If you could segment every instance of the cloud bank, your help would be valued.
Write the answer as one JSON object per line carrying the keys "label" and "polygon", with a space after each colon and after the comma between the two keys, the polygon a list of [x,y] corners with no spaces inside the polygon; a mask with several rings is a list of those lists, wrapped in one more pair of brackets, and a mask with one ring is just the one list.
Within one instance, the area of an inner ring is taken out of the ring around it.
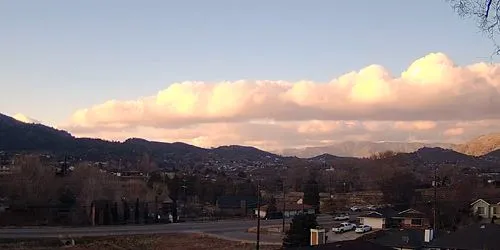
{"label": "cloud bank", "polygon": [[68,123],[60,126],[78,136],[87,136],[118,140],[130,137],[139,137],[162,141],[181,141],[205,147],[232,144],[251,145],[266,149],[323,145],[338,141],[352,140],[419,141],[458,141],[489,132],[500,131],[500,65],[481,63],[465,66],[459,66],[443,53],[432,53],[417,60],[398,76],[394,76],[381,65],[371,65],[360,70],[350,72],[328,82],[301,81],[297,82],[262,80],[245,80],[213,83],[201,82],[190,82],[174,83],[154,95],[126,101],[111,100],[97,105],[76,111],[70,118]]}

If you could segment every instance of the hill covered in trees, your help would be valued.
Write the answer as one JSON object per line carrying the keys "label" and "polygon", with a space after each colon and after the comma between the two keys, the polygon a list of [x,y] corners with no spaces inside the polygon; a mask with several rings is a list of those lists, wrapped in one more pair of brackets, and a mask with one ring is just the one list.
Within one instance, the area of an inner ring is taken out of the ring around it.
{"label": "hill covered in trees", "polygon": [[[361,164],[370,158],[363,159],[352,157],[340,157],[329,154],[322,154],[303,160],[301,158],[281,156],[252,147],[235,145],[223,146],[207,149],[179,142],[170,143],[150,141],[138,138],[133,138],[120,142],[89,138],[77,138],[65,131],[52,128],[41,124],[25,123],[5,115],[0,114],[0,151],[11,152],[33,152],[50,154],[61,157],[69,156],[81,161],[91,161],[98,162],[113,161],[138,162],[146,153],[160,168],[165,167],[184,164],[194,166],[203,164],[207,162],[215,162],[219,164],[241,162],[255,165],[262,164],[288,164],[297,165],[315,162],[319,164],[335,165],[340,164]],[[471,150],[477,145],[487,145],[481,148],[493,149],[498,148],[490,137],[481,137],[459,148],[462,153],[449,149],[445,149],[438,147],[424,147],[409,153],[400,153],[393,157],[403,158],[407,163],[412,165],[419,162],[432,163],[443,163],[471,167],[488,168],[495,167],[500,160],[498,151],[493,151],[482,157],[467,155],[466,152],[485,152],[489,150]]]}
{"label": "hill covered in trees", "polygon": [[59,156],[66,155],[73,157],[79,160],[96,161],[104,161],[117,160],[134,161],[141,158],[146,152],[155,161],[160,164],[171,162],[190,164],[198,162],[211,160],[223,162],[228,161],[252,161],[273,162],[281,158],[280,156],[251,147],[237,146],[223,146],[210,149],[202,148],[179,142],[170,143],[150,141],[138,138],[134,138],[128,139],[123,142],[108,141],[99,139],[89,138],[77,138],[65,131],[52,128],[41,124],[29,123],[25,123],[8,116],[0,114],[0,151],[13,152],[30,152],[45,153]]}

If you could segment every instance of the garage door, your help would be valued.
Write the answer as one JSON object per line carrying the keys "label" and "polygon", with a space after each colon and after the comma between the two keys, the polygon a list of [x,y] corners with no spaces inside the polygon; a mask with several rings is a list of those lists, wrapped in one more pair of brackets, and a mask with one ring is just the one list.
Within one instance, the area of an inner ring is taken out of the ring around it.
{"label": "garage door", "polygon": [[368,218],[364,217],[366,218],[359,218],[361,219],[360,222],[365,225],[368,225],[375,229],[382,229],[384,225],[384,219],[382,218]]}

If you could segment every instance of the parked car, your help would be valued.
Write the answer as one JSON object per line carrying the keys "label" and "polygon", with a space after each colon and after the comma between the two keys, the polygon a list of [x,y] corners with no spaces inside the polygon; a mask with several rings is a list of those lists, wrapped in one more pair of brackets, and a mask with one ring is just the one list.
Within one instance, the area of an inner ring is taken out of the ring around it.
{"label": "parked car", "polygon": [[335,216],[334,219],[334,220],[338,221],[349,220],[350,218],[349,214],[339,214]]}
{"label": "parked car", "polygon": [[332,232],[337,233],[341,233],[353,230],[356,228],[356,225],[352,223],[344,222],[339,225],[332,228]]}
{"label": "parked car", "polygon": [[378,208],[374,205],[369,205],[365,208],[368,210],[371,210],[372,211],[377,209]]}
{"label": "parked car", "polygon": [[358,225],[355,230],[356,233],[363,233],[368,232],[372,230],[371,226],[365,225]]}
{"label": "parked car", "polygon": [[362,211],[360,210],[362,209],[356,206],[354,206],[350,208],[352,210],[350,211],[357,212]]}

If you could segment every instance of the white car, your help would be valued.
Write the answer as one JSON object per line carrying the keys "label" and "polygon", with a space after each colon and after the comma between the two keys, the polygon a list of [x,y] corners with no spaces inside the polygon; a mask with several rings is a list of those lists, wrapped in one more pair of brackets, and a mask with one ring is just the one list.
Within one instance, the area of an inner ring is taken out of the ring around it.
{"label": "white car", "polygon": [[372,230],[371,226],[365,225],[358,225],[355,230],[356,233],[363,233],[368,232]]}
{"label": "white car", "polygon": [[361,211],[361,208],[357,207],[358,206],[354,206],[350,208],[352,210],[350,211],[356,212]]}
{"label": "white car", "polygon": [[356,225],[351,223],[345,222],[343,223],[342,223],[338,226],[332,228],[332,232],[337,233],[341,233],[345,232],[350,231],[356,228]]}
{"label": "white car", "polygon": [[338,214],[340,215],[336,215],[334,218],[334,220],[338,221],[349,220],[350,218],[351,217],[347,214]]}

